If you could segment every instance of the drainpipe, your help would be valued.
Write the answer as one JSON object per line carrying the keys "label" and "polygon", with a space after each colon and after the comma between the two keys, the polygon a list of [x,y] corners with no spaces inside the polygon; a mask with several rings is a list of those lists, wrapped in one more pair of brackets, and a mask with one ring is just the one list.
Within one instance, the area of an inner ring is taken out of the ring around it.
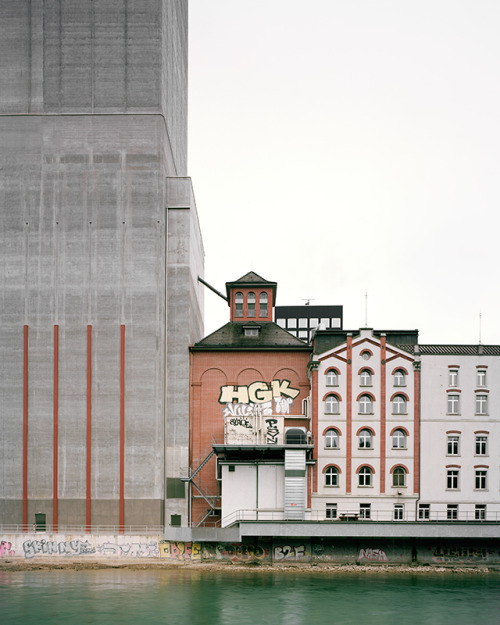
{"label": "drainpipe", "polygon": [[255,462],[256,468],[256,520],[258,520],[259,496],[258,497],[259,482],[259,465],[258,461]]}

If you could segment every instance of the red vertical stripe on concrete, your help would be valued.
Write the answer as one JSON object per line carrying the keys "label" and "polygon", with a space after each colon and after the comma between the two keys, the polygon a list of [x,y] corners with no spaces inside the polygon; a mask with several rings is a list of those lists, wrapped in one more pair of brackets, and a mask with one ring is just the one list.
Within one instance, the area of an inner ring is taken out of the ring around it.
{"label": "red vertical stripe on concrete", "polygon": [[53,529],[57,533],[58,519],[58,389],[58,383],[59,361],[58,357],[59,351],[59,326],[54,324],[54,359],[53,382]]}
{"label": "red vertical stripe on concrete", "polygon": [[120,470],[119,517],[120,532],[124,532],[124,462],[125,440],[125,325],[121,325],[120,358]]}
{"label": "red vertical stripe on concrete", "polygon": [[420,451],[420,368],[420,363],[415,363],[414,378],[414,493],[419,493]]}
{"label": "red vertical stripe on concrete", "polygon": [[314,445],[313,454],[313,459],[316,461],[313,467],[313,490],[316,494],[318,490],[318,467],[317,465],[319,440],[318,435],[318,407],[319,403],[318,392],[318,371],[317,364],[314,364],[311,372],[311,409],[312,429]]}
{"label": "red vertical stripe on concrete", "polygon": [[91,438],[92,396],[92,325],[87,325],[87,394],[86,398],[87,406],[86,439],[86,531],[90,534],[91,528]]}
{"label": "red vertical stripe on concrete", "polygon": [[24,354],[23,359],[23,531],[27,531],[28,517],[28,507],[27,503],[28,499],[28,326],[24,325],[24,343],[23,350]]}
{"label": "red vertical stripe on concrete", "polygon": [[347,338],[347,369],[346,392],[346,479],[346,493],[351,493],[352,458],[352,336],[348,335]]}
{"label": "red vertical stripe on concrete", "polygon": [[380,403],[380,493],[385,493],[386,467],[386,336],[381,336],[381,374]]}

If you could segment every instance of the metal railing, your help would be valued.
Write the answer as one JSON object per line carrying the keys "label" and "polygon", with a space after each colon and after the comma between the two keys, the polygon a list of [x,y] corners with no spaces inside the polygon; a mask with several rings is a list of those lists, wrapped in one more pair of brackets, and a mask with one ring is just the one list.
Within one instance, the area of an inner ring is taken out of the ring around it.
{"label": "metal railing", "polygon": [[58,524],[56,530],[50,522],[43,525],[27,524],[6,524],[0,525],[0,531],[2,534],[41,533],[50,534],[54,533],[70,535],[83,535],[87,534],[100,535],[138,535],[142,536],[147,535],[164,535],[164,525],[122,525],[68,525]]}
{"label": "metal railing", "polygon": [[[442,511],[430,512],[429,518],[415,518],[415,511],[398,511],[396,519],[394,509],[376,510],[372,509],[368,510],[358,508],[333,511],[329,512],[336,515],[327,517],[325,511],[307,511],[303,522],[348,523],[356,522],[427,523],[437,522],[446,523],[500,523],[500,512],[492,511],[487,511],[484,518],[477,518],[475,511],[459,511],[457,518],[450,518],[448,511]],[[221,527],[227,527],[239,522],[252,521],[289,522],[283,509],[257,509],[246,509],[238,510],[221,519]]]}

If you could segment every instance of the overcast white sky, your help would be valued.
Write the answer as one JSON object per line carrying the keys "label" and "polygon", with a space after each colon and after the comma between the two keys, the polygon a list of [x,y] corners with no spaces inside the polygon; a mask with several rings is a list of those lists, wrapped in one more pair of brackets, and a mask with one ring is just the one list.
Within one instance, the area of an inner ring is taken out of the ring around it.
{"label": "overcast white sky", "polygon": [[[420,329],[420,343],[478,343],[480,310],[482,314],[482,343],[500,344],[499,228],[500,172],[500,4],[499,0],[196,0],[190,0],[189,174],[192,178],[202,228],[206,257],[205,279],[219,289],[251,270],[278,283],[277,304],[302,304],[304,298],[313,298],[313,304],[344,305],[344,328],[355,329],[365,325],[365,291],[368,295],[368,326],[380,329]],[[205,299],[205,330],[207,334],[228,321],[228,306],[207,289]]]}

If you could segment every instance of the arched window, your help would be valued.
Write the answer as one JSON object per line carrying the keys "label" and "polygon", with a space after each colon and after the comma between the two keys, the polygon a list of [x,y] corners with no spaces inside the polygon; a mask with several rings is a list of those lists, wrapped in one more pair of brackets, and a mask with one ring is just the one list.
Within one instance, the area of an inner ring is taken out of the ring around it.
{"label": "arched window", "polygon": [[405,386],[406,384],[406,378],[405,373],[403,370],[399,369],[394,372],[394,376],[393,380],[394,386]]}
{"label": "arched window", "polygon": [[373,402],[372,398],[368,395],[362,395],[359,400],[359,413],[364,414],[369,414],[373,412]]}
{"label": "arched window", "polygon": [[400,395],[396,395],[393,399],[393,413],[396,414],[406,414],[407,412],[407,404],[406,399],[404,396]]}
{"label": "arched window", "polygon": [[325,486],[339,486],[339,471],[337,467],[329,466],[325,471]]}
{"label": "arched window", "polygon": [[325,402],[325,414],[338,414],[340,411],[340,404],[338,396],[334,395],[327,395]]}
{"label": "arched window", "polygon": [[261,292],[259,298],[259,316],[262,317],[267,317],[268,315],[268,296],[266,292]]}
{"label": "arched window", "polygon": [[256,297],[254,292],[249,292],[247,298],[247,316],[250,317],[255,317],[256,305]]}
{"label": "arched window", "polygon": [[406,482],[406,470],[402,467],[395,467],[392,474],[393,475],[393,479],[392,484],[394,487],[404,487]]}
{"label": "arched window", "polygon": [[360,468],[358,475],[358,482],[359,486],[372,486],[372,468],[365,466]]}
{"label": "arched window", "polygon": [[366,369],[365,369],[361,371],[360,378],[360,382],[361,386],[371,386],[372,384],[372,375],[370,371]]}
{"label": "arched window", "polygon": [[406,434],[404,430],[400,429],[395,429],[392,435],[392,449],[402,449],[406,448]]}
{"label": "arched window", "polygon": [[291,428],[285,432],[285,444],[305,445],[307,440],[306,433],[302,430],[298,428]]}
{"label": "arched window", "polygon": [[235,317],[243,317],[243,293],[238,291],[235,295]]}
{"label": "arched window", "polygon": [[371,431],[367,429],[362,429],[359,433],[358,441],[360,449],[371,449],[373,446],[373,439]]}
{"label": "arched window", "polygon": [[326,377],[326,384],[329,386],[338,386],[338,374],[336,370],[331,369],[327,372]]}
{"label": "arched window", "polygon": [[339,431],[334,428],[330,428],[332,429],[328,429],[325,435],[325,447],[328,449],[339,449]]}

